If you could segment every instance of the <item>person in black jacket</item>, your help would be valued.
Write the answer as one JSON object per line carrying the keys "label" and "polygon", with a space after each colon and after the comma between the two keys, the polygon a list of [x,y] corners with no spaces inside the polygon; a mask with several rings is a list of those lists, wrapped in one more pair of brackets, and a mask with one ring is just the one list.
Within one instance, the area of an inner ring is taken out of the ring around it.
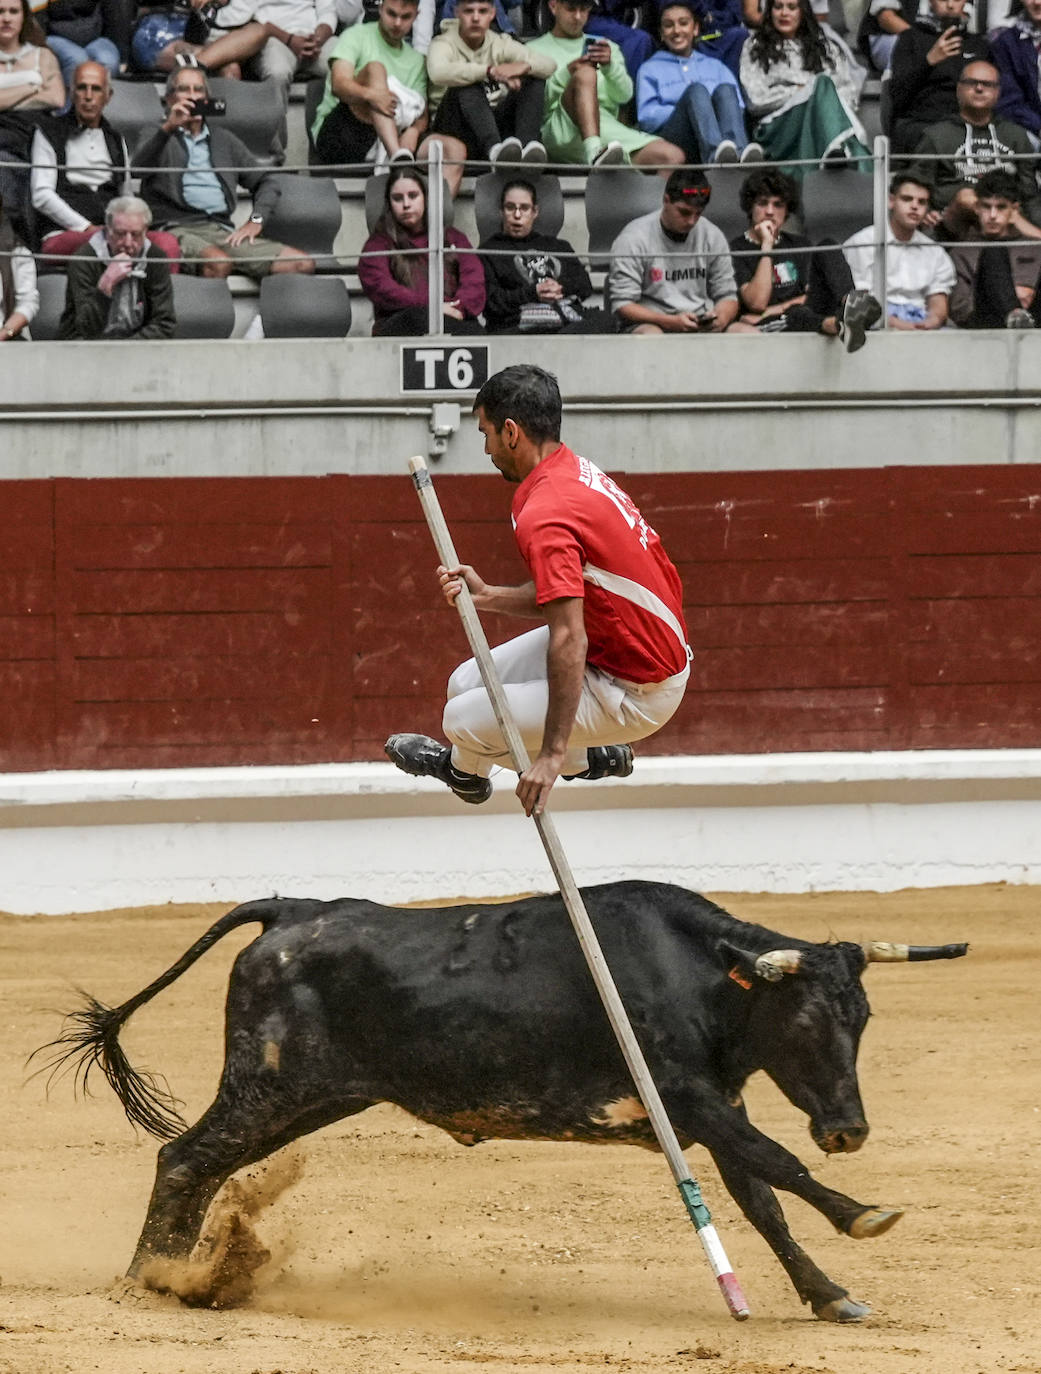
{"label": "person in black jacket", "polygon": [[169,262],[147,238],[146,231],[152,218],[148,205],[135,196],[121,196],[110,202],[105,211],[105,226],[68,261],[66,303],[59,326],[58,337],[63,340],[144,340],[171,338],[176,324]]}
{"label": "person in black jacket", "polygon": [[522,179],[508,181],[501,194],[502,230],[481,243],[487,293],[484,313],[489,333],[611,333],[611,323],[605,312],[583,306],[593,289],[587,272],[568,241],[541,234],[534,229],[539,213],[535,184]]}
{"label": "person in black jacket", "polygon": [[986,36],[968,33],[964,19],[967,0],[930,0],[930,12],[899,34],[891,59],[892,147],[894,152],[906,153],[914,150],[928,126],[958,113],[957,85],[963,69],[971,61],[991,61],[991,49]]}

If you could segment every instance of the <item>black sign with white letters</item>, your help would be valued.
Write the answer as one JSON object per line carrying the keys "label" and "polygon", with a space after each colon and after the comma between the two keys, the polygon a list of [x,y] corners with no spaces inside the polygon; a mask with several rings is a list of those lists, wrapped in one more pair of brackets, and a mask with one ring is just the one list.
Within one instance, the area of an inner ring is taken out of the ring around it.
{"label": "black sign with white letters", "polygon": [[401,350],[401,389],[403,393],[459,392],[476,392],[488,378],[489,361],[487,345],[440,343],[432,341],[426,344],[403,346]]}

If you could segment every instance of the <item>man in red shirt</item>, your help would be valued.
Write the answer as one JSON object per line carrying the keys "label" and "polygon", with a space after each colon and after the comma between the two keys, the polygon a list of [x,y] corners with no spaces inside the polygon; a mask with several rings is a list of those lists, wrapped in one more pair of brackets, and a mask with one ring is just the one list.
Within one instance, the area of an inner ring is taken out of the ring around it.
{"label": "man in red shirt", "polygon": [[[471,567],[437,568],[443,594],[450,605],[466,583],[477,609],[540,620],[543,625],[492,650],[518,730],[535,757],[515,789],[528,815],[541,813],[556,778],[627,776],[632,770],[631,743],[655,732],[675,714],[686,687],[689,659],[679,577],[655,533],[626,494],[595,465],[560,443],[561,399],[555,377],[536,366],[524,364],[507,367],[486,381],[473,406],[491,463],[517,488],[512,505],[515,537],[532,579],[517,588],[487,585]],[[480,804],[492,794],[488,772],[510,760],[475,661],[470,659],[452,674],[442,725],[452,749],[422,735],[394,734],[385,745],[388,756],[407,774],[440,778],[464,801]]]}

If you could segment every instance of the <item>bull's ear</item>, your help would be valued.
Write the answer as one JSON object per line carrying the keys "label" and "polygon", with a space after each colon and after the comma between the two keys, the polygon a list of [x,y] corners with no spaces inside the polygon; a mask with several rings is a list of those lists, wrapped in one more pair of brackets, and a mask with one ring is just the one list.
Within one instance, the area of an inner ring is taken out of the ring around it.
{"label": "bull's ear", "polygon": [[729,978],[743,988],[751,988],[756,977],[756,954],[724,939],[717,943],[717,951],[722,965],[726,968]]}

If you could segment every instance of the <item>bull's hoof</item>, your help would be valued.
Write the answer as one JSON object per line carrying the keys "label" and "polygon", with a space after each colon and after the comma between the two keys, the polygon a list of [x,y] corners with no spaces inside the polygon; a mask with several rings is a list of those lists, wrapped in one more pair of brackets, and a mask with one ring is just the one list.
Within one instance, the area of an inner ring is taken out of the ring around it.
{"label": "bull's hoof", "polygon": [[852,1238],[859,1239],[879,1236],[889,1230],[903,1215],[902,1209],[869,1208],[855,1219],[847,1232]]}
{"label": "bull's hoof", "polygon": [[814,1308],[815,1316],[820,1320],[838,1323],[848,1323],[860,1321],[870,1315],[871,1309],[867,1304],[861,1303],[848,1297],[840,1297],[818,1308]]}

